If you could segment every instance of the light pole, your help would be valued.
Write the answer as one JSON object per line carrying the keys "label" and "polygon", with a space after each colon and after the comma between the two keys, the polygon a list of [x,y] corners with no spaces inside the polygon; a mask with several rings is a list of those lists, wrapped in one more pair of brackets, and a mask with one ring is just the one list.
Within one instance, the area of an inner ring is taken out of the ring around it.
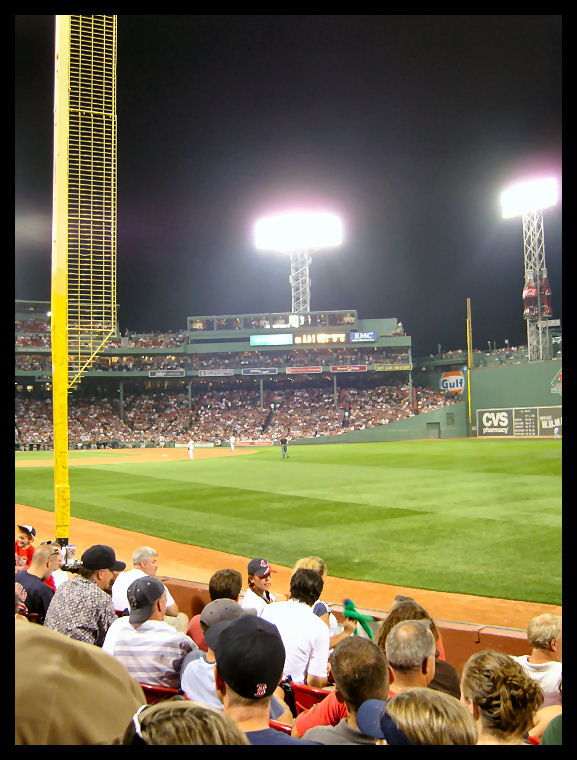
{"label": "light pole", "polygon": [[309,212],[293,211],[259,219],[254,226],[254,242],[257,249],[267,251],[274,251],[289,254],[291,261],[291,273],[289,278],[292,294],[292,312],[296,314],[310,313],[310,282],[309,268],[312,258],[311,254],[315,251],[341,245],[343,240],[342,223],[338,216],[332,213],[322,212]]}
{"label": "light pole", "polygon": [[542,178],[518,183],[505,190],[501,195],[502,214],[504,218],[522,217],[524,249],[524,267],[525,283],[523,292],[524,316],[527,326],[528,360],[533,361],[549,359],[548,327],[553,326],[551,320],[545,318],[552,316],[551,301],[551,291],[546,270],[543,225],[543,210],[557,204],[558,198],[557,182],[555,178]]}

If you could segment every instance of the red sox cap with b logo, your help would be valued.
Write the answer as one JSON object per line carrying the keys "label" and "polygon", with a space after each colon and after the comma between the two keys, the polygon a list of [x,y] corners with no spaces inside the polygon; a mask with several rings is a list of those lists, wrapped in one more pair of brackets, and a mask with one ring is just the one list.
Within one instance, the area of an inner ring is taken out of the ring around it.
{"label": "red sox cap with b logo", "polygon": [[272,572],[277,572],[271,568],[267,560],[259,558],[256,558],[251,560],[248,564],[248,575],[255,575],[261,578],[264,578]]}
{"label": "red sox cap with b logo", "polygon": [[209,647],[214,651],[218,670],[227,685],[239,695],[251,699],[258,699],[271,696],[278,685],[284,668],[285,658],[285,649],[277,627],[273,624],[254,615],[243,615],[230,622],[221,622],[210,626],[205,633],[205,638]]}

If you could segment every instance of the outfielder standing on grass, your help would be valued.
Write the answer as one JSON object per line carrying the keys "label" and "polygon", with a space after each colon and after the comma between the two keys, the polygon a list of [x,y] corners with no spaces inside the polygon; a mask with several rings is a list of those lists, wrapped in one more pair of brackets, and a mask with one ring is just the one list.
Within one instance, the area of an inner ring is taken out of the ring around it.
{"label": "outfielder standing on grass", "polygon": [[282,458],[289,458],[288,451],[288,438],[286,433],[280,440],[282,456]]}
{"label": "outfielder standing on grass", "polygon": [[192,461],[194,458],[194,441],[190,440],[188,444],[189,457]]}

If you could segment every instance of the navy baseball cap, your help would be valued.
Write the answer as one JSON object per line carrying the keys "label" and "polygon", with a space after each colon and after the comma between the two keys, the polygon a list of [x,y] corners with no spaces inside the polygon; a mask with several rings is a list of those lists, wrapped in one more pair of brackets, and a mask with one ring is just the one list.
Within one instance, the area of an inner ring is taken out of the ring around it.
{"label": "navy baseball cap", "polygon": [[256,558],[251,560],[248,564],[248,575],[255,575],[261,578],[268,576],[272,572],[277,572],[271,568],[267,560],[259,558]]}
{"label": "navy baseball cap", "polygon": [[130,607],[129,619],[130,623],[139,624],[148,620],[152,612],[155,602],[159,600],[165,591],[165,586],[160,580],[153,576],[146,575],[138,578],[129,585],[127,589],[127,597]]}
{"label": "navy baseball cap", "polygon": [[18,529],[28,534],[32,537],[35,537],[36,533],[36,531],[34,527],[30,525],[17,525]]}
{"label": "navy baseball cap", "polygon": [[357,725],[362,734],[378,739],[385,739],[389,745],[411,745],[413,744],[406,735],[397,725],[393,719],[386,710],[387,702],[375,699],[369,699],[364,702],[357,711]]}
{"label": "navy baseball cap", "polygon": [[209,647],[214,651],[218,670],[228,686],[239,695],[249,699],[258,699],[271,696],[279,683],[283,672],[285,660],[285,648],[277,628],[274,624],[252,614],[244,614],[232,621],[223,621],[210,626],[205,634],[205,639]]}

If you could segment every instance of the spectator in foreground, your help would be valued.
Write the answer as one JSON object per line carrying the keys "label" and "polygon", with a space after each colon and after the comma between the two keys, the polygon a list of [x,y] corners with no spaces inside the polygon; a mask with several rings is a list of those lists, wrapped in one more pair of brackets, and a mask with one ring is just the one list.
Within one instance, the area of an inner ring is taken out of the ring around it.
{"label": "spectator in foreground", "polygon": [[[222,704],[217,693],[214,674],[215,656],[213,650],[207,645],[207,651],[196,650],[187,655],[183,663],[181,671],[181,689],[191,701],[197,701],[216,709],[222,709]],[[223,622],[230,622],[245,614],[255,611],[244,611],[238,603],[230,599],[218,599],[206,605],[200,615],[200,625],[204,635],[211,625]]]}
{"label": "spectator in foreground", "polygon": [[117,560],[113,549],[105,545],[94,545],[83,553],[78,574],[58,587],[48,609],[45,620],[45,626],[72,638],[101,647],[109,627],[117,618],[110,594],[106,592],[116,574],[126,567],[124,562]]}
{"label": "spectator in foreground", "polygon": [[169,699],[152,705],[144,705],[136,712],[121,739],[111,744],[138,745],[250,745],[246,736],[231,719],[220,710],[218,711],[204,705],[193,702]]}
{"label": "spectator in foreground", "polygon": [[[127,597],[127,589],[133,581],[144,576],[156,576],[158,569],[158,554],[154,548],[147,546],[137,547],[133,554],[133,568],[118,575],[112,586],[112,597],[115,610],[123,612],[129,609],[129,603]],[[185,614],[180,612],[179,608],[165,585],[166,597],[166,622],[176,628],[177,631],[186,632],[189,623],[188,618]]]}
{"label": "spectator in foreground", "polygon": [[271,581],[271,572],[277,572],[273,570],[265,559],[255,558],[248,563],[248,588],[244,596],[242,603],[242,607],[246,609],[250,608],[256,610],[257,615],[261,616],[266,607],[275,601],[275,596],[270,593]]}
{"label": "spectator in foreground", "polygon": [[[337,644],[355,633],[357,625],[357,621],[349,617],[345,617],[342,631],[339,630],[339,625],[335,616],[330,610],[327,604],[319,599],[312,608],[314,613],[329,627],[330,637],[329,647],[331,652]],[[299,559],[295,564],[293,572],[300,568],[306,568],[316,570],[321,576],[324,584],[327,577],[327,567],[325,562],[320,557],[312,556]]]}
{"label": "spectator in foreground", "polygon": [[388,696],[389,678],[388,667],[385,655],[379,647],[367,638],[353,637],[340,642],[336,647],[330,657],[331,670],[334,678],[336,697],[345,702],[347,709],[347,717],[343,718],[336,726],[319,726],[309,729],[302,738],[330,745],[353,744],[375,744],[374,738],[364,733],[359,727],[357,721],[357,709],[367,700],[386,700]]}
{"label": "spectator in foreground", "polygon": [[61,557],[59,546],[52,544],[41,544],[34,552],[31,563],[28,569],[23,569],[15,574],[15,582],[20,583],[23,589],[27,592],[25,602],[28,614],[38,615],[38,623],[43,623],[49,606],[55,592],[45,582],[60,565]]}
{"label": "spectator in foreground", "polygon": [[357,714],[357,723],[364,733],[377,739],[377,744],[434,745],[477,745],[477,730],[474,720],[463,704],[450,695],[423,687],[414,687],[395,696],[386,702],[374,700],[370,700],[361,705]]}
{"label": "spectator in foreground", "polygon": [[129,617],[124,616],[116,619],[109,628],[102,649],[112,655],[124,665],[132,677],[139,682],[179,689],[181,666],[186,655],[197,648],[188,636],[175,630],[172,626],[165,622],[166,594],[164,583],[153,576],[144,575],[132,582],[127,591],[130,608]]}
{"label": "spectator in foreground", "polygon": [[414,687],[427,687],[435,675],[435,655],[436,649],[435,640],[431,631],[428,620],[405,620],[395,625],[387,637],[385,644],[386,657],[392,671],[390,690],[394,693],[399,693]]}
{"label": "spectator in foreground", "polygon": [[[242,577],[240,572],[231,568],[226,568],[215,572],[209,579],[208,589],[211,602],[220,599],[229,599],[238,602],[242,588]],[[191,618],[187,631],[187,633],[197,645],[200,650],[207,652],[207,646],[201,626],[200,621],[201,614],[197,614]]]}
{"label": "spectator in foreground", "polygon": [[40,746],[63,745],[91,745],[110,741],[123,731],[134,712],[146,701],[140,685],[131,678],[124,667],[98,647],[78,641],[42,626],[26,622],[15,624],[15,744]]}
{"label": "spectator in foreground", "polygon": [[[207,651],[196,650],[187,655],[183,663],[181,671],[181,689],[189,699],[222,710],[223,706],[216,689],[214,670],[216,659],[213,651],[207,644]],[[212,625],[221,622],[230,622],[245,614],[255,614],[254,610],[244,610],[234,600],[222,598],[214,601],[205,606],[200,616],[200,624],[204,633]],[[271,699],[270,706],[270,717],[280,722],[290,724],[292,720],[292,714],[284,700],[284,693],[281,687],[277,687]]]}
{"label": "spectator in foreground", "polygon": [[379,628],[377,643],[385,652],[387,635],[397,623],[407,620],[428,620],[436,643],[435,662],[435,673],[433,678],[428,684],[429,688],[450,694],[460,700],[460,678],[456,667],[445,660],[442,644],[442,640],[434,621],[426,610],[411,597],[398,596],[390,612]]}
{"label": "spectator in foreground", "polygon": [[534,618],[530,622],[527,629],[527,637],[532,650],[530,655],[515,656],[512,658],[519,663],[530,677],[540,684],[544,697],[544,707],[562,704],[561,693],[559,686],[562,676],[562,616],[545,613]]}
{"label": "spectator in foreground", "polygon": [[313,612],[312,607],[319,598],[323,587],[322,577],[315,570],[300,568],[290,578],[290,600],[277,602],[268,606],[264,611],[262,617],[277,627],[283,642],[286,653],[284,671],[286,678],[290,675],[293,681],[321,688],[328,684],[329,630],[325,623]]}
{"label": "spectator in foreground", "polygon": [[271,698],[281,679],[285,657],[284,647],[276,626],[254,615],[246,614],[230,622],[222,622],[211,626],[205,634],[208,646],[214,651],[216,659],[215,674],[216,687],[224,706],[224,711],[246,734],[251,744],[274,744],[283,745],[314,744],[288,735],[269,726]]}
{"label": "spectator in foreground", "polygon": [[462,700],[476,721],[479,745],[495,744],[512,745],[524,744],[524,736],[533,725],[535,713],[543,704],[543,694],[539,685],[527,675],[521,665],[508,655],[492,650],[484,650],[471,656],[464,665],[461,684]]}

